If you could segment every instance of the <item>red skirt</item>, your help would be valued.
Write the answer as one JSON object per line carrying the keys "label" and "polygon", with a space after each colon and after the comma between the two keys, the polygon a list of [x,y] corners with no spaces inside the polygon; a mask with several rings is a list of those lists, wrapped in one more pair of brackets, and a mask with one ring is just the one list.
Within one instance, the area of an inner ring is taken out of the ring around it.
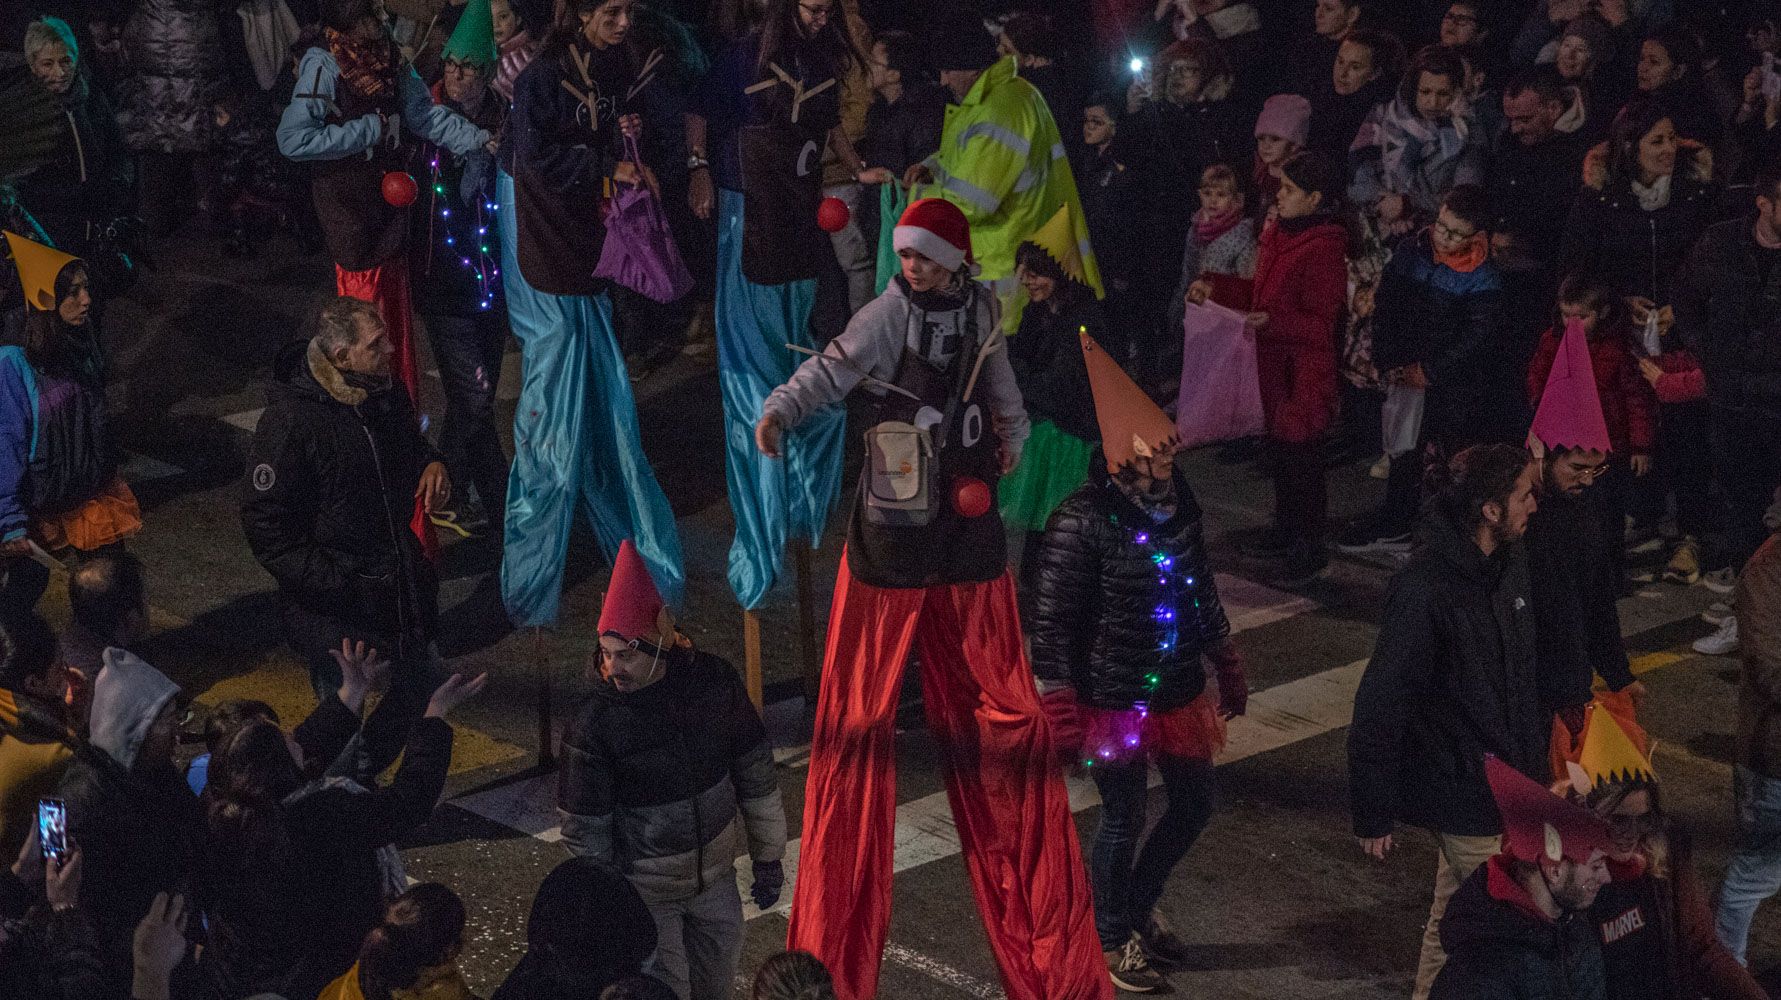
{"label": "red skirt", "polygon": [[1153,713],[1143,709],[1111,710],[1081,704],[1077,710],[1082,733],[1082,758],[1085,765],[1120,763],[1165,756],[1210,761],[1224,748],[1226,737],[1226,724],[1218,715],[1215,689],[1211,685],[1189,704],[1165,712]]}

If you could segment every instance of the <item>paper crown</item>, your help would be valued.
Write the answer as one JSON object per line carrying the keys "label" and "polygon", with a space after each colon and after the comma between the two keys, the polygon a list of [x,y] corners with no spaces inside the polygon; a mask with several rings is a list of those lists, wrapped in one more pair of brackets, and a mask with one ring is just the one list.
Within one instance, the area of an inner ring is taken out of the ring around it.
{"label": "paper crown", "polygon": [[65,266],[80,259],[10,231],[4,231],[12,259],[19,276],[25,300],[29,307],[38,311],[53,311],[56,307],[55,282]]}
{"label": "paper crown", "polygon": [[1611,713],[1598,704],[1592,706],[1587,716],[1578,758],[1575,762],[1568,762],[1572,789],[1581,796],[1609,785],[1638,783],[1655,784],[1657,777],[1646,751]]}
{"label": "paper crown", "polygon": [[625,539],[620,545],[597,625],[597,633],[601,635],[615,635],[627,641],[642,640],[660,644],[672,635],[673,627],[660,594],[645,564],[630,539]]}
{"label": "paper crown", "polygon": [[1607,850],[1610,840],[1607,824],[1593,813],[1558,796],[1494,756],[1486,754],[1485,759],[1486,776],[1502,821],[1505,852],[1520,860],[1530,862],[1569,860],[1580,863],[1587,862],[1596,850]]}
{"label": "paper crown", "polygon": [[443,47],[442,58],[474,65],[487,66],[497,62],[497,53],[493,35],[492,14],[490,0],[468,0],[452,33]]}
{"label": "paper crown", "polygon": [[1055,214],[1042,226],[1028,237],[1026,241],[1032,243],[1059,265],[1066,275],[1085,286],[1088,282],[1083,258],[1081,234],[1077,233],[1067,205],[1061,205]]}
{"label": "paper crown", "polygon": [[1179,443],[1177,428],[1156,403],[1147,396],[1083,327],[1079,335],[1108,469],[1112,473],[1142,457],[1149,457]]}
{"label": "paper crown", "polygon": [[1547,380],[1532,426],[1532,435],[1548,448],[1570,448],[1609,452],[1611,447],[1585,333],[1579,320],[1567,320],[1560,347]]}

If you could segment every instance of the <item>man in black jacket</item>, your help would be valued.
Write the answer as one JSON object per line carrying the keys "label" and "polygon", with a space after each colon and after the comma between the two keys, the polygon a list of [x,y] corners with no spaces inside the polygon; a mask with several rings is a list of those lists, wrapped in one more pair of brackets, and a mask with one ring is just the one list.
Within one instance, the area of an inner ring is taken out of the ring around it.
{"label": "man in black jacket", "polygon": [[576,855],[617,866],[641,895],[656,923],[657,944],[646,970],[670,985],[682,1000],[729,997],[741,958],[743,916],[733,865],[742,847],[752,858],[752,901],[763,910],[773,907],[782,893],[786,822],[767,733],[734,668],[719,657],[693,649],[678,633],[634,545],[622,542],[598,625],[600,649],[588,669],[596,688],[564,737],[558,796],[564,842]]}
{"label": "man in black jacket", "polygon": [[366,641],[393,662],[390,691],[364,728],[365,775],[379,774],[400,752],[410,725],[420,716],[434,687],[437,580],[408,524],[416,498],[433,511],[450,499],[450,484],[440,457],[420,432],[406,393],[390,377],[391,346],[376,306],[342,296],[324,304],[314,320],[315,336],[281,351],[248,458],[249,476],[240,516],[255,559],[278,581],[286,638],[307,662],[319,697],[339,686],[340,672],[334,656],[346,639]]}
{"label": "man in black jacket", "polygon": [[1588,909],[1609,879],[1606,855],[1611,840],[1607,825],[1592,813],[1562,799],[1493,756],[1485,765],[1505,830],[1503,851],[1493,856],[1464,882],[1453,898],[1442,926],[1442,941],[1451,956],[1433,984],[1434,1000],[1606,1000],[1603,953]]}
{"label": "man in black jacket", "polygon": [[1755,178],[1755,217],[1724,222],[1707,229],[1690,254],[1674,302],[1676,325],[1701,359],[1705,375],[1715,475],[1725,501],[1721,541],[1709,558],[1719,566],[1741,567],[1768,534],[1761,519],[1781,478],[1781,165],[1766,164]]}
{"label": "man in black jacket", "polygon": [[1494,753],[1531,778],[1545,775],[1551,722],[1538,700],[1534,624],[1526,557],[1520,541],[1535,510],[1539,469],[1524,449],[1494,443],[1465,449],[1447,464],[1448,479],[1421,527],[1420,546],[1391,584],[1375,649],[1357,690],[1348,742],[1353,830],[1365,852],[1382,861],[1393,845],[1393,827],[1401,822],[1433,831],[1439,848],[1434,897],[1424,936],[1415,997],[1423,1000],[1444,959],[1439,934],[1442,913],[1459,884],[1496,851],[1499,822],[1484,775],[1483,754]]}

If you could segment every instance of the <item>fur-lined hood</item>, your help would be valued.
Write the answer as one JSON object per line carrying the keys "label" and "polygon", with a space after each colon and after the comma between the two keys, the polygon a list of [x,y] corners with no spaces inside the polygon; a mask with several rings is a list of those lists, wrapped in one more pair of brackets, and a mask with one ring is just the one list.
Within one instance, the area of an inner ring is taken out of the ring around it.
{"label": "fur-lined hood", "polygon": [[273,366],[273,385],[311,396],[325,398],[349,407],[362,405],[369,396],[368,390],[349,384],[344,374],[327,358],[318,344],[312,340],[287,343],[276,355]]}
{"label": "fur-lined hood", "polygon": [[[1697,141],[1684,139],[1678,142],[1676,169],[1671,177],[1698,185],[1710,185],[1713,180],[1713,157],[1710,149]],[[1583,182],[1586,187],[1604,193],[1608,185],[1608,142],[1604,140],[1591,148],[1583,163]]]}

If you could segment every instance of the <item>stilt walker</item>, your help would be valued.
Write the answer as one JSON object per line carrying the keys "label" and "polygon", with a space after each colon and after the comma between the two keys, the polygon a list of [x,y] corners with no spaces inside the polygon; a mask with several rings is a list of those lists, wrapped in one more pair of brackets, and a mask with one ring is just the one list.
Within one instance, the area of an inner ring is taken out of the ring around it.
{"label": "stilt walker", "polygon": [[717,59],[688,115],[688,142],[696,184],[714,189],[718,240],[714,315],[724,408],[727,485],[736,525],[728,560],[728,578],[752,635],[759,628],[752,616],[781,576],[787,544],[817,544],[838,493],[845,415],[838,409],[817,413],[785,447],[783,461],[767,460],[754,447],[753,428],[768,392],[789,378],[801,357],[789,346],[812,348],[809,324],[819,272],[834,263],[832,244],[817,222],[825,150],[831,149],[858,172],[859,160],[840,130],[842,78],[853,57],[838,17],[813,22],[800,10],[795,15],[798,37],[770,41],[766,32],[754,31],[734,41]]}
{"label": "stilt walker", "polygon": [[[489,133],[437,103],[410,63],[404,61],[369,0],[330,8],[339,21],[324,25],[322,42],[306,51],[299,63],[294,98],[284,111],[277,132],[278,149],[286,158],[311,165],[312,194],[325,245],[336,266],[337,293],[375,303],[381,312],[394,353],[391,369],[418,409],[417,378],[406,248],[410,212],[416,193],[414,179],[404,172],[403,131],[412,132],[459,156],[488,152],[493,143]],[[410,524],[430,557],[437,555],[432,530],[417,500]]]}
{"label": "stilt walker", "polygon": [[623,130],[640,131],[637,100],[650,81],[650,70],[640,75],[618,19],[587,0],[574,0],[569,7],[584,16],[580,32],[548,43],[517,78],[508,141],[497,186],[502,272],[511,325],[524,355],[524,377],[514,425],[514,462],[509,481],[501,582],[506,611],[517,626],[551,625],[557,617],[570,532],[577,510],[585,510],[604,556],[614,559],[622,542],[631,539],[663,597],[677,607],[685,590],[681,546],[673,514],[643,451],[634,397],[613,326],[612,305],[604,281],[592,275],[606,235],[601,215],[605,192],[618,183],[643,183],[646,168],[623,157]]}
{"label": "stilt walker", "polygon": [[903,272],[852,320],[845,332],[768,397],[755,435],[763,454],[779,455],[782,435],[862,385],[877,398],[859,490],[835,587],[805,802],[799,869],[788,946],[811,951],[831,968],[841,1000],[874,998],[890,912],[895,804],[894,720],[910,652],[919,651],[928,724],[941,745],[944,777],[976,900],[1009,1000],[1098,1000],[1112,996],[1093,924],[1090,892],[1062,778],[1053,765],[1053,742],[1024,653],[1002,522],[994,506],[994,483],[1017,459],[1029,426],[999,330],[995,295],[971,277],[970,237],[964,217],[950,202],[927,198],[911,204],[894,232]]}

